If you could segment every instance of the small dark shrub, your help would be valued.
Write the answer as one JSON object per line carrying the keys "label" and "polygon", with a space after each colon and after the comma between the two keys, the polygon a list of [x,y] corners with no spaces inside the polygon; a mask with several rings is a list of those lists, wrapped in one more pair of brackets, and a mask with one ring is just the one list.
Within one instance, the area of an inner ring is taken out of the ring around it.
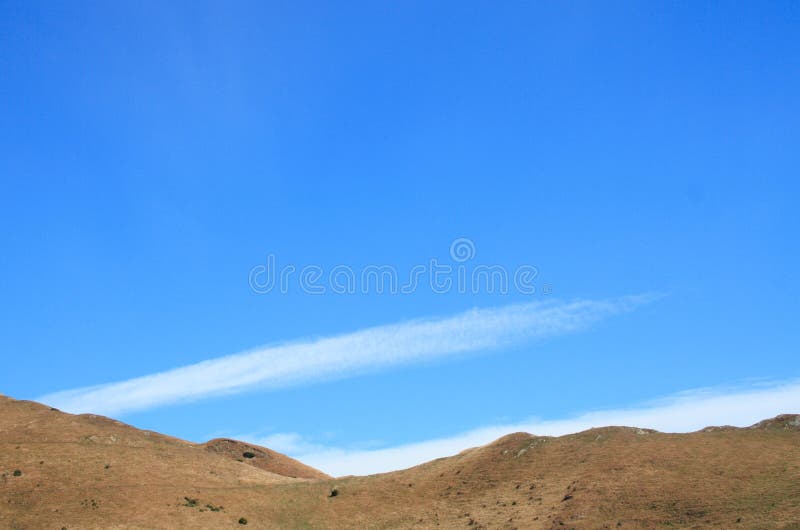
{"label": "small dark shrub", "polygon": [[185,501],[184,506],[189,507],[196,507],[198,503],[198,499],[191,498],[187,497],[184,497]]}
{"label": "small dark shrub", "polygon": [[19,469],[15,470],[14,469],[13,473],[12,473],[14,477],[18,477],[22,475],[22,474],[21,470],[17,470]]}
{"label": "small dark shrub", "polygon": [[338,489],[334,488],[330,490],[329,497],[335,497],[339,494]]}
{"label": "small dark shrub", "polygon": [[254,453],[247,451],[249,452],[244,452],[243,455],[244,458],[251,459],[255,457],[256,456]]}
{"label": "small dark shrub", "polygon": [[238,522],[241,525],[246,525],[247,523],[247,519],[243,517],[239,519]]}

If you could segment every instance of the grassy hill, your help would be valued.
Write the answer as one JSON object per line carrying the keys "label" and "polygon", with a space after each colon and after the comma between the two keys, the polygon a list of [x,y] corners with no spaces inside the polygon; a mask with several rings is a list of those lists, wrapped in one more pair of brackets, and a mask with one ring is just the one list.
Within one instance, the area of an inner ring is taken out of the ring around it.
{"label": "grassy hill", "polygon": [[800,416],[784,415],[747,428],[711,427],[691,434],[669,434],[629,427],[607,427],[561,437],[541,437],[523,433],[510,434],[492,443],[401,471],[363,477],[334,478],[272,450],[232,440],[217,440],[196,444],[133,427],[101,416],[66,414],[40,404],[0,397],[0,528],[432,528],[800,528]]}

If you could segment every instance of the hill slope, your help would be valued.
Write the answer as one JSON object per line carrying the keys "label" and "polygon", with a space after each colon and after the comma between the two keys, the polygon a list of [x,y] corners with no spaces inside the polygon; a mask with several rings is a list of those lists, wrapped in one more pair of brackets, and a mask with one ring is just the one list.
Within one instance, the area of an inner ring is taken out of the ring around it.
{"label": "hill slope", "polygon": [[273,473],[293,478],[322,479],[328,479],[333,478],[328,475],[287,456],[267,448],[231,439],[213,439],[202,445],[210,452],[225,455],[233,459]]}
{"label": "hill slope", "polygon": [[556,438],[517,433],[478,448],[402,471],[364,477],[327,478],[320,472],[270,450],[226,439],[195,444],[135,428],[100,416],[64,414],[41,405],[0,397],[0,528],[182,527],[203,528],[245,527],[268,528],[648,528],[652,527],[797,528],[800,517],[800,416],[782,415],[749,428],[715,427],[689,434],[668,434],[627,427],[609,427]]}

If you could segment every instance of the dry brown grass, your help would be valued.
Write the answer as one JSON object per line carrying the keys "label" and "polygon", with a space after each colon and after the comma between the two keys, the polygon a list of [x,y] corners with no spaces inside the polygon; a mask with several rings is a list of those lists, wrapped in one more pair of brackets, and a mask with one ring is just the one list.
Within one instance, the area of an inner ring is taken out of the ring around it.
{"label": "dry brown grass", "polygon": [[[227,440],[196,444],[145,431],[100,416],[64,414],[41,405],[0,397],[0,527],[16,528],[466,528],[800,528],[800,437],[798,416],[782,416],[747,429],[712,428],[689,434],[667,434],[625,427],[609,427],[557,438],[512,434],[493,443],[402,471],[365,477],[325,478],[320,472],[264,448]],[[241,458],[244,452],[254,452],[255,458]]]}
{"label": "dry brown grass", "polygon": [[211,452],[225,455],[230,458],[276,474],[293,478],[322,479],[328,479],[333,478],[328,475],[287,456],[270,449],[231,439],[214,439],[203,444],[206,449]]}

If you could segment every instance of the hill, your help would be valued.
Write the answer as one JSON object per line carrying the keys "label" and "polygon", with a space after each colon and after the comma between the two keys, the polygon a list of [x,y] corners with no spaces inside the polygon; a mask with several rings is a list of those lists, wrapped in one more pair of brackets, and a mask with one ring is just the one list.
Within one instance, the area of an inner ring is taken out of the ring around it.
{"label": "hill", "polygon": [[328,475],[287,456],[267,448],[231,439],[213,439],[202,445],[210,452],[225,455],[229,458],[245,463],[266,471],[293,478],[322,479],[328,479],[333,478]]}
{"label": "hill", "polygon": [[232,440],[215,440],[199,445],[92,415],[69,415],[39,404],[0,397],[0,527],[5,528],[388,528],[800,528],[800,417],[786,414],[747,428],[714,427],[688,434],[669,434],[629,427],[607,427],[561,437],[543,437],[522,433],[510,434],[492,443],[401,471],[363,477],[333,478],[274,451]]}

